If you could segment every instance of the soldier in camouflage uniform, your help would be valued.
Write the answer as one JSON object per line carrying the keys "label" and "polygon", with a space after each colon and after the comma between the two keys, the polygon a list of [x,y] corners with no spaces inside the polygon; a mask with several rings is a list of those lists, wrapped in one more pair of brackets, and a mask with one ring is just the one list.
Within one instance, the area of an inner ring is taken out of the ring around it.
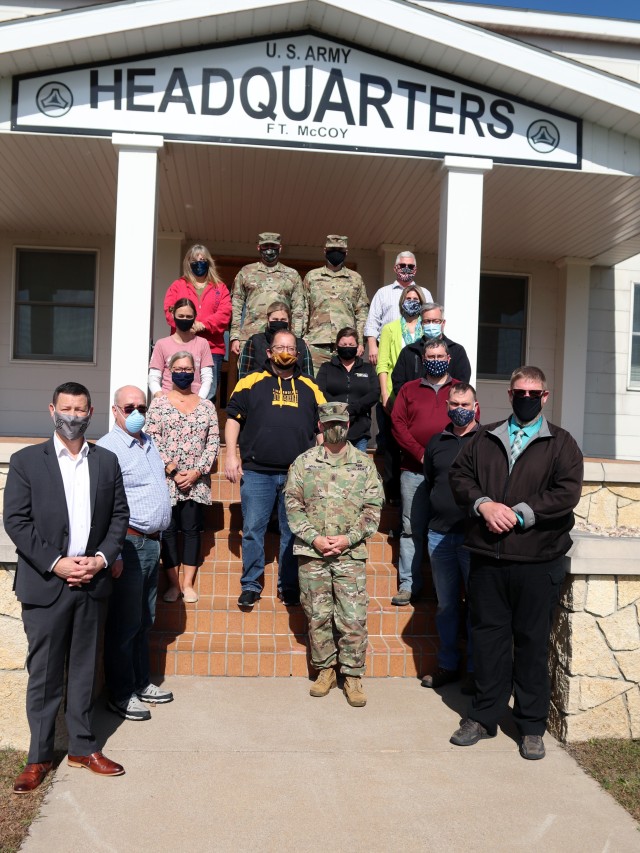
{"label": "soldier in camouflage uniform", "polygon": [[[366,621],[369,600],[366,588],[366,539],[377,530],[384,498],[381,482],[374,464],[368,457],[346,441],[349,422],[347,403],[334,402],[319,405],[319,427],[324,436],[324,444],[302,453],[290,467],[285,490],[285,504],[290,528],[295,535],[294,554],[298,555],[301,599],[308,621],[312,664],[320,672],[310,691],[311,696],[325,696],[337,682],[335,664],[338,658],[345,679],[344,690],[348,703],[357,707],[367,704],[361,678],[365,668],[365,658],[368,639]],[[339,654],[334,641],[333,622],[339,635]]]}
{"label": "soldier in camouflage uniform", "polygon": [[292,317],[292,330],[297,337],[301,337],[304,320],[304,302],[301,277],[295,270],[280,263],[279,258],[282,247],[280,234],[273,232],[264,232],[259,234],[257,247],[261,257],[260,261],[244,266],[235,277],[232,295],[232,319],[230,331],[231,351],[238,355],[245,342],[253,335],[264,331],[268,306],[275,301],[284,301],[290,306]]}
{"label": "soldier in camouflage uniform", "polygon": [[[364,327],[368,314],[369,303],[362,277],[356,272],[345,267],[344,263],[347,253],[347,236],[328,235],[325,246],[326,265],[312,270],[306,275],[303,284],[305,304],[305,325],[302,335],[310,349],[316,374],[321,364],[329,361],[334,350],[337,332],[344,327],[356,327],[360,341],[364,341]],[[365,350],[361,344],[356,355],[361,356]]]}

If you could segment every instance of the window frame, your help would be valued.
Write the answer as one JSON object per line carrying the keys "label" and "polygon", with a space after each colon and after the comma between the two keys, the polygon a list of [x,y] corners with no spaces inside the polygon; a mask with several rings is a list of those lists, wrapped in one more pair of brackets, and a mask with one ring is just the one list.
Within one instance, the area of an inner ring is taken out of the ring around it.
{"label": "window frame", "polygon": [[631,279],[631,301],[629,313],[629,339],[627,366],[627,391],[640,392],[640,380],[634,382],[631,377],[634,335],[640,338],[640,332],[634,332],[633,328],[636,292],[640,301],[640,280]]}
{"label": "window frame", "polygon": [[[15,244],[13,248],[12,269],[12,284],[10,335],[10,354],[9,363],[20,365],[53,365],[60,366],[73,365],[89,367],[97,365],[97,346],[100,278],[100,249],[92,246],[73,246],[29,244]],[[17,323],[18,255],[20,251],[94,254],[95,258],[94,299],[93,345],[91,359],[86,360],[50,358],[20,358],[15,355],[15,338]]]}
{"label": "window frame", "polygon": [[[522,328],[524,333],[523,360],[517,365],[513,369],[527,363],[530,337],[530,311],[532,274],[513,270],[495,270],[481,269],[480,274],[478,297],[478,348],[480,341],[480,329],[482,325],[491,328],[521,328],[492,324],[484,324],[480,322],[480,301],[482,277],[487,276],[509,278],[517,278],[525,280],[524,322]],[[478,362],[478,352],[476,352],[476,382],[508,383],[511,375],[503,377],[495,376],[483,376],[480,372]]]}

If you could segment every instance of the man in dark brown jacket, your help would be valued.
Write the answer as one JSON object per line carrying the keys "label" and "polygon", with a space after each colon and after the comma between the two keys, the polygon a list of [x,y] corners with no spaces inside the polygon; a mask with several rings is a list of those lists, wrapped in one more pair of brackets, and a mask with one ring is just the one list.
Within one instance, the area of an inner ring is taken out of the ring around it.
{"label": "man in dark brown jacket", "polygon": [[496,734],[498,723],[507,708],[512,689],[514,694],[514,719],[521,735],[520,754],[527,759],[542,759],[545,754],[543,739],[549,710],[550,690],[547,659],[552,620],[565,572],[564,557],[571,545],[570,531],[574,523],[573,510],[580,499],[583,471],[582,453],[569,433],[547,421],[541,412],[548,398],[545,375],[538,367],[524,366],[513,372],[508,393],[514,413],[505,421],[480,428],[475,438],[464,447],[450,469],[450,482],[455,501],[470,513],[464,544],[471,552],[469,595],[477,691],[469,716],[451,738],[453,745],[468,746]]}

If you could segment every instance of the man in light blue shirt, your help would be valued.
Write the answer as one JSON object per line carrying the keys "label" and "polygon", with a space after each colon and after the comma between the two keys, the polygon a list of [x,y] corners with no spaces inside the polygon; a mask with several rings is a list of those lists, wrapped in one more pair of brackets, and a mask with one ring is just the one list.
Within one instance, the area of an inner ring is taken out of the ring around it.
{"label": "man in light blue shirt", "polygon": [[160,550],[160,533],[168,527],[171,516],[171,506],[163,462],[151,438],[142,431],[147,410],[146,395],[136,386],[125,386],[116,391],[112,409],[115,420],[114,428],[96,443],[110,450],[118,457],[130,512],[130,521],[120,559],[114,564],[112,571],[114,582],[105,631],[105,677],[110,696],[109,708],[126,720],[150,720],[151,713],[141,702],[159,704],[172,701],[174,695],[150,682],[149,649],[149,633],[154,621],[157,592]]}

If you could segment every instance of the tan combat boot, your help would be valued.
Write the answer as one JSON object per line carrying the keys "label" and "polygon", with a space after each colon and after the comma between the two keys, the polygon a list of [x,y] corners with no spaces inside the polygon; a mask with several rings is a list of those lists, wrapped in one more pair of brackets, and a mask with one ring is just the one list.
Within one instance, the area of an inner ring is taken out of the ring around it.
{"label": "tan combat boot", "polygon": [[362,678],[355,676],[345,676],[344,685],[343,689],[348,702],[352,707],[362,707],[366,705],[366,696],[362,684]]}
{"label": "tan combat boot", "polygon": [[331,668],[325,668],[320,670],[316,680],[310,689],[310,695],[314,697],[322,697],[327,695],[332,688],[336,687],[337,683],[336,673],[334,668],[330,667]]}

